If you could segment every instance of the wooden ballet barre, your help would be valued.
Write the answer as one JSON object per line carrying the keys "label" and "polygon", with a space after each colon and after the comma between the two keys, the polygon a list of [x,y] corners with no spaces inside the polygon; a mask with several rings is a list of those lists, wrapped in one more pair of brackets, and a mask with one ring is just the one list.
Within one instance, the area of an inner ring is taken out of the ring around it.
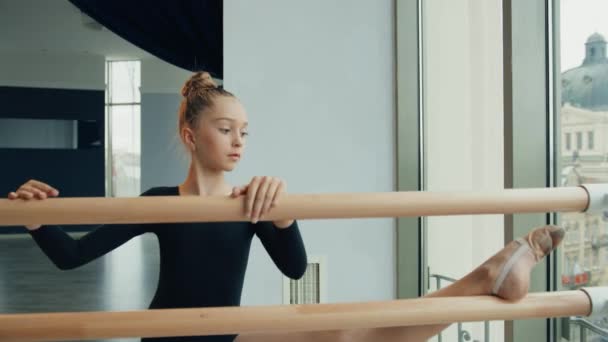
{"label": "wooden ballet barre", "polygon": [[[490,192],[397,192],[375,193],[305,194],[285,194],[280,203],[263,220],[393,217],[483,214],[532,213],[559,212],[582,212],[588,210],[606,210],[608,184],[595,184],[576,187],[525,189],[512,189]],[[217,196],[151,196],[130,198],[53,198],[42,201],[34,200],[29,201],[0,199],[0,226],[39,224],[93,224],[238,221],[248,221],[244,214],[244,200]]]}
{"label": "wooden ballet barre", "polygon": [[0,341],[57,341],[136,337],[185,336],[271,332],[336,330],[438,324],[443,323],[576,316],[605,314],[607,288],[590,288],[583,290],[530,294],[520,301],[511,304],[492,296],[424,298],[376,302],[354,303],[205,308],[189,309],[161,309],[119,312],[95,312],[8,314],[0,315]]}

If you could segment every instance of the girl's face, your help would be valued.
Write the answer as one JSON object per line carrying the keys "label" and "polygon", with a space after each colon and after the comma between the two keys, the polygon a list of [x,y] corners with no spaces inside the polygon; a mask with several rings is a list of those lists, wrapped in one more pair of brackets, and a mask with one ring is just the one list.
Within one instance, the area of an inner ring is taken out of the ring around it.
{"label": "girl's face", "polygon": [[224,96],[219,96],[213,100],[213,106],[200,115],[197,127],[185,128],[183,134],[192,155],[205,169],[215,170],[230,171],[234,169],[242,156],[245,145],[248,124],[246,111],[240,102],[236,98]]}

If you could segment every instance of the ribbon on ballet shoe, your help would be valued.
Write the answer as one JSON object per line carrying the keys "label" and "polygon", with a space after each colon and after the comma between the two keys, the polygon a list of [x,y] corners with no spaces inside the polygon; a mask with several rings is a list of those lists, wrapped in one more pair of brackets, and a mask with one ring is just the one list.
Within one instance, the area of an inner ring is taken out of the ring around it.
{"label": "ribbon on ballet shoe", "polygon": [[497,295],[505,279],[521,256],[525,254],[527,251],[531,251],[530,245],[525,239],[521,237],[515,240],[520,245],[517,249],[509,258],[505,263],[499,275],[496,280],[492,289],[492,295]]}

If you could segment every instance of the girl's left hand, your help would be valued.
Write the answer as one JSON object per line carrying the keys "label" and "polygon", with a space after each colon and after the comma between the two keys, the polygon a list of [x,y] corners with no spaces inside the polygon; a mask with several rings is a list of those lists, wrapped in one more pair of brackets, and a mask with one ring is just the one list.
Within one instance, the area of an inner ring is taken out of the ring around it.
{"label": "girl's left hand", "polygon": [[[248,185],[233,188],[231,197],[235,198],[246,194],[245,207],[246,216],[251,219],[252,223],[256,223],[261,219],[273,208],[278,205],[280,197],[286,190],[286,183],[281,179],[275,177],[265,176],[260,177],[255,176]],[[292,225],[295,220],[281,220],[272,222],[278,228],[286,228]]]}

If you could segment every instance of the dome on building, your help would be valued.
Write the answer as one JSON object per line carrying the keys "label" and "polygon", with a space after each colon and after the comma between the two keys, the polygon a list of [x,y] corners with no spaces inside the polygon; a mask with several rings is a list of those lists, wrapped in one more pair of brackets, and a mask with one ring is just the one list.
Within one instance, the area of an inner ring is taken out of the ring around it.
{"label": "dome on building", "polygon": [[587,44],[591,43],[600,42],[606,42],[606,40],[602,34],[596,32],[590,36],[589,37],[586,42]]}
{"label": "dome on building", "polygon": [[582,65],[562,73],[562,104],[569,103],[575,107],[598,111],[603,111],[608,110],[608,59],[606,56],[606,42],[605,37],[598,33],[593,33],[587,40],[585,44],[586,53]]}

